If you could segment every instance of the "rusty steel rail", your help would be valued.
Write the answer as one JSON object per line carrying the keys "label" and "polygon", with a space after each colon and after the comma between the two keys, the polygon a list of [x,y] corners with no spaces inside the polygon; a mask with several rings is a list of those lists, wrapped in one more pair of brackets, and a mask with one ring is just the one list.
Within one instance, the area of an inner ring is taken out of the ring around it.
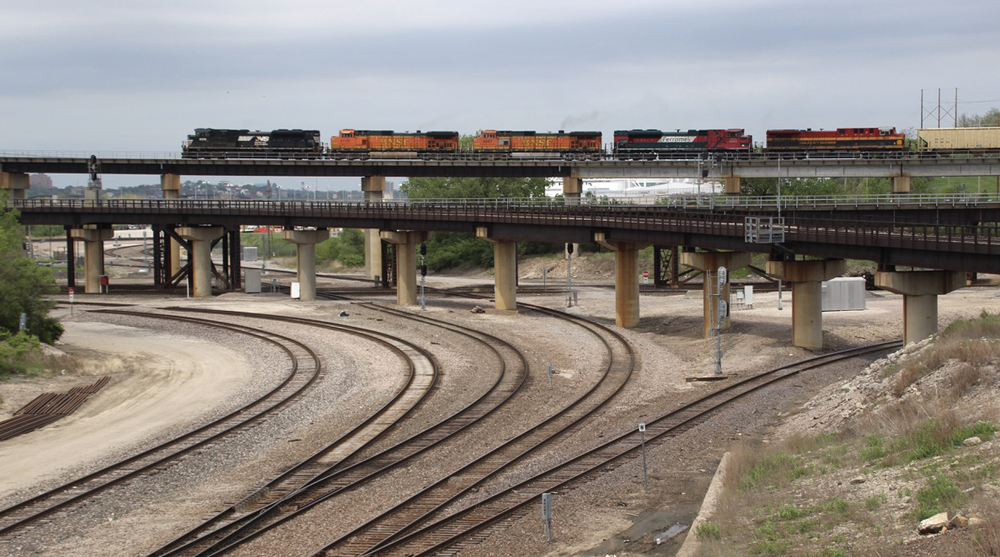
{"label": "rusty steel rail", "polygon": [[308,347],[286,336],[252,328],[185,317],[122,310],[97,310],[98,313],[108,313],[153,319],[181,321],[197,325],[214,327],[253,337],[276,346],[285,353],[289,360],[288,373],[279,384],[261,397],[229,414],[159,445],[21,502],[0,511],[0,533],[8,544],[15,532],[52,514],[148,472],[157,470],[167,463],[257,422],[303,395],[322,375],[322,365],[317,355]]}
{"label": "rusty steel rail", "polygon": [[[461,546],[478,544],[491,527],[517,513],[526,512],[527,505],[536,502],[542,493],[568,487],[586,479],[596,473],[606,471],[622,464],[625,459],[636,455],[641,445],[640,433],[633,429],[512,486],[506,486],[482,500],[472,502],[461,509],[423,524],[418,528],[370,550],[366,555],[431,555],[446,550],[454,552]],[[774,369],[734,383],[647,422],[644,433],[646,445],[681,434],[702,422],[711,414],[735,401],[804,371],[858,356],[890,350],[901,346],[901,341],[896,340],[826,354]]]}
{"label": "rusty steel rail", "polygon": [[[333,466],[309,471],[308,462],[295,467],[271,482],[264,489],[279,496],[237,504],[211,518],[157,551],[152,555],[209,555],[242,544],[298,515],[335,494],[368,482],[423,453],[490,415],[525,387],[528,368],[525,356],[511,345],[495,336],[437,320],[374,304],[359,305],[445,329],[479,342],[488,351],[493,353],[499,364],[495,380],[481,396],[459,411],[415,434],[368,457],[363,457],[358,453]],[[293,476],[300,479],[295,489],[274,488]],[[330,322],[308,320],[308,324],[324,328],[336,327]],[[258,316],[270,319],[285,319],[273,316]]]}
{"label": "rusty steel rail", "polygon": [[64,393],[43,393],[15,412],[12,418],[0,422],[0,441],[24,434],[52,423],[73,412],[81,406],[94,394],[110,382],[110,376],[104,376],[91,385],[75,387]]}

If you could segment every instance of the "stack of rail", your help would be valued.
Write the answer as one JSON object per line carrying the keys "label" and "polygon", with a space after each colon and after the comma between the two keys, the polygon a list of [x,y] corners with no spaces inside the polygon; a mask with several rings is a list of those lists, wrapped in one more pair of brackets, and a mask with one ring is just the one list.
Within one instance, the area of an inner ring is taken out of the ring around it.
{"label": "stack of rail", "polygon": [[12,418],[0,422],[0,441],[6,440],[40,428],[56,421],[78,409],[93,394],[97,392],[109,382],[110,376],[104,376],[96,382],[87,386],[73,388],[65,393],[43,393],[16,412]]}

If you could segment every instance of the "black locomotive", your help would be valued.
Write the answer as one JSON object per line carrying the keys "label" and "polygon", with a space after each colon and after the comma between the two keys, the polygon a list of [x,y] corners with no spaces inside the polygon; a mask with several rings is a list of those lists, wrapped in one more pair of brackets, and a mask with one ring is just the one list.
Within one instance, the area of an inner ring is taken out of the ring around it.
{"label": "black locomotive", "polygon": [[250,156],[261,158],[268,157],[294,157],[298,158],[321,155],[325,149],[319,130],[283,129],[268,131],[252,131],[245,129],[224,129],[198,128],[193,135],[189,135],[187,141],[182,147],[182,157],[187,158],[237,157]]}

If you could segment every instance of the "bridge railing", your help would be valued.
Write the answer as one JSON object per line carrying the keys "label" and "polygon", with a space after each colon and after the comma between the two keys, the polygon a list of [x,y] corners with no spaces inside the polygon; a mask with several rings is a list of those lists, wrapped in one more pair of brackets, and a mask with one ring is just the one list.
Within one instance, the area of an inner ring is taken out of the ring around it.
{"label": "bridge railing", "polygon": [[187,198],[176,200],[149,199],[143,200],[102,199],[98,201],[75,199],[30,198],[16,201],[20,207],[61,207],[74,208],[107,206],[116,207],[128,202],[143,207],[165,207],[172,203],[182,203],[191,208],[240,208],[281,206],[291,208],[311,208],[355,205],[367,207],[376,204],[397,207],[405,206],[418,207],[434,206],[447,207],[572,207],[618,207],[631,206],[685,209],[748,209],[775,212],[780,210],[820,208],[824,209],[893,208],[947,208],[972,207],[1000,203],[1000,193],[984,193],[892,195],[886,194],[807,196],[762,196],[758,197],[717,195],[659,194],[612,196],[593,196],[570,200],[559,197],[503,198],[445,198],[402,200],[385,200],[378,202],[321,200],[236,200]]}
{"label": "bridge railing", "polygon": [[[186,220],[203,216],[208,223],[217,215],[253,224],[255,218],[280,219],[297,219],[301,226],[321,226],[325,223],[402,219],[411,223],[420,221],[528,224],[550,225],[555,229],[567,227],[671,232],[735,237],[742,241],[746,238],[745,216],[731,212],[691,211],[684,207],[655,207],[632,205],[564,205],[542,199],[522,200],[498,199],[474,203],[469,200],[422,201],[410,204],[330,201],[204,200],[75,200],[35,198],[9,201],[9,205],[28,213],[131,215],[139,222],[144,222],[144,215],[183,214]],[[803,242],[1000,255],[1000,225],[993,223],[974,225],[957,225],[952,223],[906,222],[899,218],[859,217],[843,214],[836,217],[797,212],[784,218],[784,242]]]}

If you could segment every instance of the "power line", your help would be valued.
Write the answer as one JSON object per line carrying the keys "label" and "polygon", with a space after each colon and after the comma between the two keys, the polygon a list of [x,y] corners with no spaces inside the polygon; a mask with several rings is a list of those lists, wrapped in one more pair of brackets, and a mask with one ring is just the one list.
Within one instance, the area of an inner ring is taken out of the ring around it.
{"label": "power line", "polygon": [[1000,99],[993,99],[991,100],[981,100],[969,101],[961,100],[960,99],[959,104],[969,104],[992,103],[1000,103]]}

